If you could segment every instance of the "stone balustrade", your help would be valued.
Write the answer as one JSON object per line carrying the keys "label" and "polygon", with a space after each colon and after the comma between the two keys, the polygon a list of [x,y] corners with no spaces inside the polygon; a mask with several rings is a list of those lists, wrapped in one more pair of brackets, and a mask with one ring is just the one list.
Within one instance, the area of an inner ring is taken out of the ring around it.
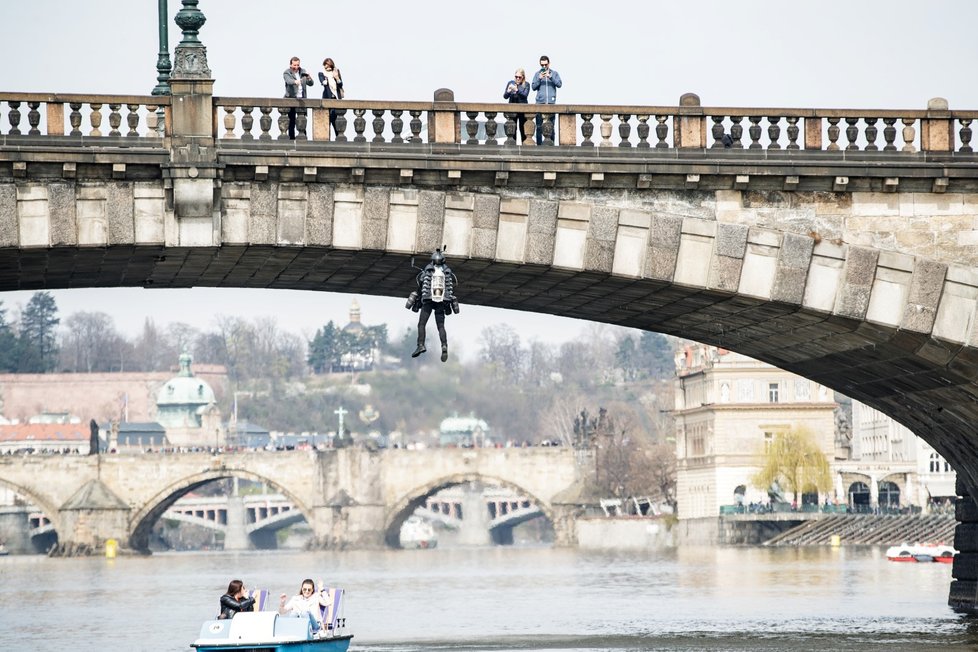
{"label": "stone balustrade", "polygon": [[[644,149],[674,149],[818,150],[824,152],[940,152],[973,153],[971,124],[978,116],[978,111],[949,111],[941,100],[926,110],[790,109],[778,108],[705,108],[684,98],[679,106],[554,105],[435,102],[429,103],[344,100],[275,100],[256,98],[214,98],[218,139],[285,140],[289,109],[297,109],[297,140],[367,143],[448,143],[493,147],[498,146],[535,145],[536,115],[541,115],[544,144],[572,147],[608,147]],[[527,142],[517,143],[517,119],[525,120]],[[329,130],[329,111],[336,112],[334,133]]]}
{"label": "stone balustrade", "polygon": [[[893,153],[938,152],[973,155],[972,126],[978,111],[951,111],[944,100],[934,99],[926,110],[813,109],[701,107],[695,94],[683,95],[678,106],[583,105],[521,105],[486,103],[455,103],[451,91],[437,91],[435,102],[392,102],[388,101],[251,98],[211,97],[213,136],[221,140],[258,141],[286,140],[289,110],[297,111],[297,141],[385,144],[443,143],[486,147],[535,145],[536,117],[540,116],[544,144],[581,148],[612,147],[622,150],[725,149],[770,152],[781,150],[830,152]],[[173,135],[169,97],[147,96],[0,93],[0,137],[47,136],[150,138]],[[517,143],[517,121],[524,120],[526,142]],[[336,117],[330,130],[330,111]]]}
{"label": "stone balustrade", "polygon": [[5,93],[0,93],[0,136],[44,136],[148,138],[158,138],[169,133],[170,98],[158,96],[54,94],[32,93]]}

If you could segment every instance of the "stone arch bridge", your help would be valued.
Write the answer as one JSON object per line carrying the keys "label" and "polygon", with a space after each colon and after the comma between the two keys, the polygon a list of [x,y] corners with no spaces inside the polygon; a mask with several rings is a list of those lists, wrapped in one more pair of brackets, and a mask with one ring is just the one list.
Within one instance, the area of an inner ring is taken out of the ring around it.
{"label": "stone arch bridge", "polygon": [[576,502],[593,463],[581,462],[579,451],[552,447],[530,448],[438,449],[419,451],[392,449],[373,452],[359,449],[212,454],[203,453],[79,456],[0,456],[0,485],[10,488],[44,512],[61,541],[97,546],[111,537],[138,551],[147,551],[150,531],[157,520],[183,495],[214,480],[237,477],[266,483],[286,497],[311,526],[316,542],[323,547],[378,547],[397,544],[402,523],[439,490],[469,482],[498,484],[531,498],[554,526],[557,545],[572,545],[575,541],[574,520],[583,506]]}
{"label": "stone arch bridge", "polygon": [[[939,98],[919,110],[708,108],[688,94],[675,106],[526,106],[529,127],[540,113],[545,146],[516,142],[516,116],[509,105],[456,103],[450,91],[437,91],[432,103],[218,98],[200,44],[178,46],[170,97],[0,94],[0,199],[0,290],[109,286],[179,287],[204,286],[310,289],[401,296],[410,291],[410,258],[446,243],[464,303],[563,315],[667,333],[735,350],[832,387],[895,418],[931,444],[958,471],[962,496],[978,493],[978,211],[978,162],[970,142],[977,111],[952,110]],[[961,500],[951,603],[970,610],[978,594],[978,506]],[[358,532],[360,520],[342,525],[326,505],[313,519],[326,531]],[[298,116],[296,141],[283,136],[292,109]],[[370,465],[342,471],[370,477]],[[329,129],[329,109],[337,110],[336,131]],[[415,500],[406,491],[394,512]],[[550,473],[543,457],[534,473]],[[380,515],[368,520],[376,537]],[[199,470],[201,481],[221,475]]]}

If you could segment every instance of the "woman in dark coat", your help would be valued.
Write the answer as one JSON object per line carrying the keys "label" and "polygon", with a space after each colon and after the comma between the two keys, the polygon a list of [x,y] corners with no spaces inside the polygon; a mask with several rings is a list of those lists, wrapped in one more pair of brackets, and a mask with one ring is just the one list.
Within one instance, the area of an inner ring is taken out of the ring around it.
{"label": "woman in dark coat", "polygon": [[235,613],[242,611],[253,611],[253,607],[255,602],[255,598],[248,598],[243,582],[237,579],[230,582],[226,593],[220,599],[220,613],[217,619],[229,619],[233,617]]}
{"label": "woman in dark coat", "polygon": [[[508,82],[503,97],[508,103],[524,104],[528,104],[528,97],[530,90],[530,85],[525,79],[525,72],[521,67],[515,71],[514,78]],[[518,144],[522,144],[525,140],[525,114],[521,113],[515,115],[514,119],[517,125],[519,137]]]}

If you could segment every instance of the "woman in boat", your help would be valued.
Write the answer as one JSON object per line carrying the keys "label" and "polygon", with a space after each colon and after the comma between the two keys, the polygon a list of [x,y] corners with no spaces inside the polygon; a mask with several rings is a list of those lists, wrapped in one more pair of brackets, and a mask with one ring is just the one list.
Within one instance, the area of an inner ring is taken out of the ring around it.
{"label": "woman in boat", "polygon": [[242,581],[235,579],[230,582],[226,593],[220,599],[220,613],[217,619],[229,619],[233,617],[235,613],[242,611],[253,611],[253,607],[255,602],[254,598],[249,598]]}
{"label": "woman in boat", "polygon": [[323,624],[321,607],[326,606],[325,598],[321,587],[319,592],[315,592],[315,585],[312,579],[305,579],[301,584],[299,593],[287,601],[286,593],[281,594],[279,611],[280,615],[290,615],[298,617],[305,617],[307,613],[316,623],[317,628],[321,629]]}

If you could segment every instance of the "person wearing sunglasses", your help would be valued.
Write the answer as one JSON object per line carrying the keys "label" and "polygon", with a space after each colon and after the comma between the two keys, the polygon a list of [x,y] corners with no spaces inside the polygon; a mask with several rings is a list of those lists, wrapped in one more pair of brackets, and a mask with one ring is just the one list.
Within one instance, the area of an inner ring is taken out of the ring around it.
{"label": "person wearing sunglasses", "polygon": [[[525,78],[525,72],[522,68],[518,68],[515,72],[513,79],[508,82],[502,98],[513,104],[527,104],[530,90],[530,85]],[[525,114],[519,113],[514,116],[518,129],[519,139],[517,142],[522,145],[525,141]]]}
{"label": "person wearing sunglasses", "polygon": [[321,607],[327,606],[321,589],[318,593],[315,589],[315,585],[312,579],[306,579],[301,583],[299,593],[287,600],[287,595],[282,592],[280,599],[279,614],[283,616],[307,617],[314,621],[316,630],[322,629],[323,624]]}

